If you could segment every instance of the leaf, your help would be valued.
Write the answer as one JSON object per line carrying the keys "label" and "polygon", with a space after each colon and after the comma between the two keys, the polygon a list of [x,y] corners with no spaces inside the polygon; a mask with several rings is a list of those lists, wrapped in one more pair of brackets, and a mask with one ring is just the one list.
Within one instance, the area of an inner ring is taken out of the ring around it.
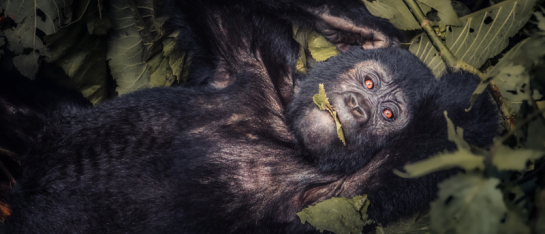
{"label": "leaf", "polygon": [[538,118],[528,124],[528,128],[527,139],[524,145],[526,148],[540,150],[540,151],[545,150],[545,125],[542,120]]}
{"label": "leaf", "polygon": [[524,149],[519,149],[515,150],[510,148],[506,146],[500,145],[497,149],[492,162],[499,170],[510,170],[525,171],[527,168],[527,164],[528,160],[534,160],[542,157],[545,153],[545,152],[536,150]]}
{"label": "leaf", "polygon": [[94,32],[101,34],[108,29],[111,25],[109,18],[99,18],[99,10],[97,4],[85,5],[79,5],[81,9],[83,17],[79,20],[61,29],[57,32],[46,37],[45,40],[50,51],[52,60],[63,69],[71,79],[67,81],[58,81],[69,86],[77,89],[94,105],[105,101],[108,95],[107,76],[106,45],[106,37],[91,34]]}
{"label": "leaf", "polygon": [[461,168],[467,171],[478,169],[484,169],[483,157],[473,154],[469,151],[462,149],[458,150],[458,151],[450,153],[442,153],[430,158],[410,164],[404,166],[405,173],[397,170],[393,170],[394,174],[404,178],[415,178],[432,173],[437,171],[450,169],[457,167]]}
{"label": "leaf", "polygon": [[440,22],[441,24],[446,25],[461,26],[461,22],[458,17],[451,3],[451,0],[420,0],[421,3],[426,5],[436,10],[437,10],[439,18],[441,19]]}
{"label": "leaf", "polygon": [[[340,54],[335,45],[330,42],[317,32],[301,30],[301,27],[294,27],[294,37],[303,48],[299,54],[297,62],[297,71],[302,72],[306,71],[307,59],[304,53],[304,48],[308,48],[312,58],[318,61],[324,61],[331,57]],[[420,29],[420,26],[406,5],[398,0],[362,0],[370,12],[374,15],[388,19],[397,27],[404,30]],[[426,13],[432,10],[431,6],[437,7],[441,17],[445,18],[447,24],[461,25],[454,11],[450,0],[421,0],[424,4],[420,4],[422,10]]]}
{"label": "leaf", "polygon": [[328,58],[340,54],[335,45],[328,41],[327,40],[326,38],[314,31],[313,31],[308,34],[308,48],[310,51],[313,58],[317,61],[324,61]]}
{"label": "leaf", "polygon": [[[363,0],[363,1],[370,13],[376,16],[388,19],[396,27],[403,30],[411,30],[422,29],[406,5],[400,0]],[[461,25],[454,11],[450,0],[422,0],[417,2],[425,14],[431,11],[433,6],[439,13],[441,19],[441,23],[447,25]]]}
{"label": "leaf", "polygon": [[526,224],[524,220],[521,216],[516,213],[512,211],[508,211],[506,216],[505,219],[505,223],[502,223],[498,229],[498,234],[529,234],[531,233],[530,229]]}
{"label": "leaf", "polygon": [[376,0],[372,1],[368,0],[363,0],[363,2],[370,13],[376,16],[390,20],[394,19],[399,12],[397,12],[397,8],[393,4],[392,6],[392,1],[380,0]]}
{"label": "leaf", "polygon": [[[507,90],[516,90],[517,82],[510,77],[498,76],[503,69],[504,72],[513,68],[506,68],[519,65],[523,66],[527,69],[531,69],[545,54],[545,36],[535,34],[520,42],[512,48],[505,54],[503,56],[496,65],[488,70],[485,75],[494,79],[498,86],[500,93],[506,97],[512,96],[512,93],[507,92]],[[471,107],[472,106],[477,97],[484,91],[488,84],[488,82],[481,82],[472,95],[470,102]],[[520,102],[527,99],[529,97],[526,95],[523,97],[515,97],[512,101],[518,102],[516,106],[520,107]],[[517,86],[522,87],[523,83]]]}
{"label": "leaf", "polygon": [[448,118],[447,111],[444,111],[444,115],[446,119],[447,123],[448,139],[456,144],[456,145],[458,149],[462,149],[469,150],[470,148],[469,144],[464,140],[463,135],[463,129],[459,127],[455,128],[454,123]]}
{"label": "leaf", "polygon": [[472,94],[471,98],[470,99],[470,107],[464,110],[466,111],[470,111],[473,106],[474,103],[477,99],[487,88],[490,82],[481,80],[481,81],[475,90]]}
{"label": "leaf", "polygon": [[520,65],[512,66],[514,65],[508,65],[499,69],[499,73],[493,78],[503,97],[509,99],[513,104],[517,104],[518,108],[514,111],[518,111],[523,101],[527,101],[531,99],[530,82],[530,75],[526,71],[524,67]]}
{"label": "leaf", "polygon": [[177,32],[170,35],[162,41],[162,51],[154,55],[147,63],[150,74],[150,82],[153,87],[169,86],[176,81],[183,82],[188,75],[190,62],[190,56],[176,48],[175,46],[178,36]]}
{"label": "leaf", "polygon": [[18,55],[13,58],[13,63],[15,67],[19,70],[21,74],[29,78],[33,79],[37,73],[39,64],[39,54],[35,52],[31,52],[31,53],[27,55],[23,54]]}
{"label": "leaf", "polygon": [[327,97],[326,98],[325,90],[323,84],[319,84],[319,93],[314,95],[313,98],[314,103],[318,106],[320,110],[324,111],[328,111],[335,121],[337,133],[339,138],[343,143],[346,147],[346,143],[344,135],[341,124],[336,111],[334,109],[330,104]]}
{"label": "leaf", "polygon": [[542,31],[545,31],[545,17],[543,13],[545,10],[544,8],[541,8],[542,12],[537,12],[539,11],[534,12],[534,16],[535,16],[537,20],[537,24],[538,28]]}
{"label": "leaf", "polygon": [[337,234],[359,234],[364,226],[373,223],[373,221],[368,219],[367,210],[370,203],[366,195],[362,196],[356,196],[351,199],[340,197],[336,197],[320,202],[314,206],[310,206],[297,213],[298,217],[301,219],[301,223],[309,222],[309,223],[322,233],[324,230],[333,232]]}
{"label": "leaf", "polygon": [[[463,26],[459,27],[448,26],[445,35],[446,39],[445,44],[454,54],[457,58],[475,67],[479,67],[483,65],[486,60],[500,53],[508,44],[508,38],[514,35],[527,22],[531,15],[532,8],[536,0],[508,0],[460,18]],[[446,67],[443,61],[425,34],[421,34],[412,40],[409,50],[430,67],[437,78],[446,71]]]}
{"label": "leaf", "polygon": [[[33,79],[37,72],[41,60],[49,56],[46,48],[41,40],[36,34],[38,30],[47,36],[55,32],[63,25],[71,20],[71,14],[70,7],[73,1],[57,0],[40,1],[32,0],[8,0],[2,5],[5,6],[5,14],[14,20],[16,24],[15,28],[2,31],[8,43],[8,49],[15,53],[14,63],[18,70],[25,76]],[[31,49],[31,53],[23,53],[27,49]]]}
{"label": "leaf", "polygon": [[331,109],[331,106],[326,96],[325,91],[323,84],[319,84],[319,93],[314,95],[313,98],[314,103],[318,106],[320,110],[324,110]]}
{"label": "leaf", "polygon": [[[402,1],[398,0],[377,0],[373,1],[365,0],[364,2],[370,13],[376,16],[388,19],[393,25],[402,30],[411,30],[420,29],[420,26],[406,5]],[[423,9],[423,11],[429,10],[431,10],[431,8],[427,9]]]}
{"label": "leaf", "polygon": [[[312,31],[306,27],[302,27],[298,25],[294,25],[293,28],[293,36],[296,41],[300,44],[300,48],[299,53],[297,60],[296,67],[297,72],[305,73],[308,65],[308,60],[306,52],[305,53],[305,48],[308,48],[308,34]],[[311,57],[312,56],[308,56],[310,59]]]}
{"label": "leaf", "polygon": [[112,75],[118,86],[116,91],[121,95],[141,89],[154,87],[146,62],[150,55],[149,49],[154,41],[158,39],[161,35],[154,18],[152,1],[138,1],[139,5],[135,5],[133,1],[127,0],[109,0],[111,12],[113,28],[112,27],[107,56],[111,70]]}
{"label": "leaf", "polygon": [[471,10],[464,4],[459,1],[455,0],[451,1],[451,4],[458,17],[462,17],[471,13]]}
{"label": "leaf", "polygon": [[438,185],[439,189],[438,199],[431,203],[431,228],[433,232],[439,233],[443,233],[454,230],[454,233],[475,234],[497,234],[500,223],[507,209],[503,201],[503,196],[500,190],[496,188],[500,181],[495,178],[484,178],[479,174],[459,174],[442,182]]}
{"label": "leaf", "polygon": [[535,34],[520,42],[512,48],[505,54],[502,57],[495,66],[490,69],[486,72],[486,76],[491,77],[497,76],[500,73],[501,69],[507,66],[514,66],[519,65],[524,67],[528,69],[532,68],[545,54],[545,36]]}

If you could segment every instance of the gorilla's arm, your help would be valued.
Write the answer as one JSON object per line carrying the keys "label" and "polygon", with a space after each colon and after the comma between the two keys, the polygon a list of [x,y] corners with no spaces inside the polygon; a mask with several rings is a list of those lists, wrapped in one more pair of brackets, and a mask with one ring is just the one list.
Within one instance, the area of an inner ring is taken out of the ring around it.
{"label": "gorilla's arm", "polygon": [[292,26],[296,24],[311,28],[319,32],[343,51],[351,45],[362,45],[366,48],[396,46],[402,37],[399,31],[386,20],[371,15],[360,0],[346,1],[267,1],[263,0],[253,1],[238,0],[226,1],[206,0],[208,1],[171,1],[166,4],[166,13],[171,17],[167,27],[172,31],[180,31],[179,46],[184,50],[191,51],[193,55],[191,67],[187,85],[210,85],[216,88],[223,88],[233,83],[237,76],[236,72],[248,67],[258,65],[266,75],[261,78],[272,80],[285,103],[291,100],[296,59],[299,52],[299,45],[292,39]]}

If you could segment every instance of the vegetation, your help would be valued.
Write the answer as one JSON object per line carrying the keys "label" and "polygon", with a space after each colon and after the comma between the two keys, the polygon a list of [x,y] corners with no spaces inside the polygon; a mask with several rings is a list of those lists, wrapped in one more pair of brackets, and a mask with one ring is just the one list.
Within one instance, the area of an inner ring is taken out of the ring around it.
{"label": "vegetation", "polygon": [[[363,225],[376,225],[376,233],[545,233],[545,164],[541,158],[545,152],[545,9],[538,6],[542,0],[505,0],[481,10],[472,12],[455,0],[404,0],[406,5],[397,0],[362,0],[372,14],[388,19],[400,29],[406,30],[411,40],[403,45],[430,67],[437,77],[448,70],[465,70],[479,75],[483,80],[468,105],[488,87],[503,115],[504,132],[491,146],[481,149],[468,144],[462,139],[463,129],[458,128],[445,116],[449,123],[449,139],[456,143],[459,151],[439,154],[427,160],[404,166],[404,171],[394,171],[397,175],[409,178],[421,176],[434,171],[460,167],[462,172],[441,183],[437,200],[431,203],[431,209],[386,227],[368,220],[365,212],[370,201],[364,195],[353,198],[334,198],[297,213],[303,222],[308,221],[320,230],[328,230],[337,233],[357,233]],[[178,32],[166,36],[163,26],[165,18],[156,12],[161,0],[94,0],[74,1],[54,0],[42,1],[20,0],[8,0],[0,2],[0,70],[19,73],[30,79],[49,72],[52,68],[63,69],[67,79],[54,78],[56,82],[77,89],[95,105],[111,97],[110,90],[119,95],[146,88],[183,84],[191,59],[191,52],[176,50]],[[295,25],[294,37],[301,45],[297,66],[298,72],[303,72],[314,63],[339,54],[334,45],[312,30]],[[6,149],[0,149],[0,154],[10,154]],[[332,219],[331,210],[340,212]]]}

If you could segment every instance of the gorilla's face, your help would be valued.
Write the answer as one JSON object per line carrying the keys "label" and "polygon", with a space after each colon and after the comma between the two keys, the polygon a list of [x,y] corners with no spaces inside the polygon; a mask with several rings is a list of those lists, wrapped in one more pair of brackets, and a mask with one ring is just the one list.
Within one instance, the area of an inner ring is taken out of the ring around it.
{"label": "gorilla's face", "polygon": [[[383,62],[393,57],[397,58],[406,56],[410,59],[417,59],[398,49],[387,49],[382,53],[357,49],[345,54],[332,58],[325,62],[316,65],[306,76],[301,83],[299,89],[288,109],[288,115],[291,126],[296,135],[300,145],[311,159],[327,166],[324,170],[334,170],[335,164],[341,165],[343,171],[348,167],[342,165],[363,165],[380,152],[387,146],[388,138],[394,137],[407,126],[411,118],[411,106],[403,84],[408,81],[399,82],[400,79],[414,79],[417,83],[430,77],[408,76],[399,77],[401,72],[390,64]],[[313,101],[312,96],[318,92],[319,83],[323,83],[325,91],[330,103],[338,114],[346,140],[346,147],[338,137],[334,120],[328,111],[321,111]],[[427,75],[432,77],[431,83],[435,83],[432,74]],[[418,87],[424,88],[425,84]],[[414,93],[415,89],[409,92]]]}
{"label": "gorilla's face", "polygon": [[[340,72],[336,78],[323,84],[330,102],[338,114],[343,130],[347,137],[346,139],[349,146],[360,142],[358,138],[364,138],[386,136],[403,128],[408,123],[409,113],[406,98],[402,90],[395,83],[393,78],[381,64],[372,60],[367,60],[356,64],[347,70]],[[304,112],[295,126],[300,132],[305,145],[309,150],[318,149],[322,145],[330,145],[339,140],[337,136],[333,119],[327,111],[322,111],[313,103],[308,103],[303,108]],[[314,92],[318,93],[318,86],[315,80],[307,79],[305,83],[311,83],[306,88],[311,90],[314,84]],[[299,97],[313,100],[309,91]]]}

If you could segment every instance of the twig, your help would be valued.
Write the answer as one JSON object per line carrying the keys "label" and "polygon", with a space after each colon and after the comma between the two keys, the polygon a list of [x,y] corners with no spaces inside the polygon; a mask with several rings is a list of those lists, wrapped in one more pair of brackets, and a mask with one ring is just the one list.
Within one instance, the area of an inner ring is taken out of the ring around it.
{"label": "twig", "polygon": [[10,183],[16,184],[16,181],[9,171],[0,160],[0,168],[9,179],[12,182]]}
{"label": "twig", "polygon": [[17,154],[11,151],[0,147],[0,154],[3,154],[8,156],[15,160],[16,160],[17,156],[16,158]]}
{"label": "twig", "polygon": [[[545,108],[536,111],[530,115],[522,121],[517,124],[513,129],[517,129],[518,129],[532,121],[535,118],[544,113],[545,113]],[[498,140],[496,142],[496,147],[503,143],[506,140],[510,137],[515,134],[515,131],[513,130],[514,131],[509,131],[508,134],[507,134],[503,136]]]}

